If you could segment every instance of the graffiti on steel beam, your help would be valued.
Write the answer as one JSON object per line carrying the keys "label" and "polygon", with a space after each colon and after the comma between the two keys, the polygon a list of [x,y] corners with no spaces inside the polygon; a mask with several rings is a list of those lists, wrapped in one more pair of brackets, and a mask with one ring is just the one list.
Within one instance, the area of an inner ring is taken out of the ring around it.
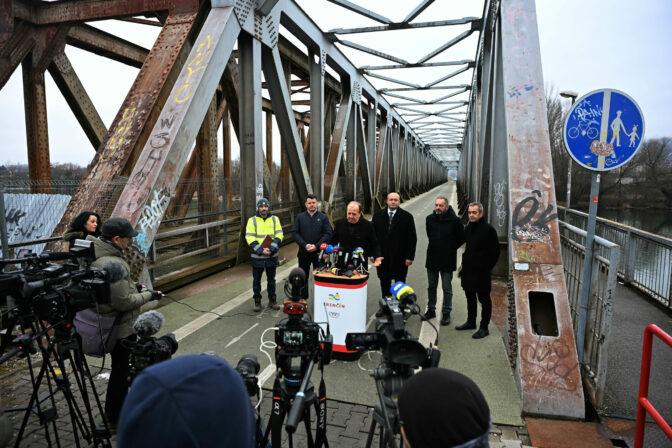
{"label": "graffiti on steel beam", "polygon": [[[170,143],[169,132],[165,131],[154,134],[150,137],[149,142],[151,149],[148,154],[147,158],[139,171],[134,174],[130,180],[130,184],[134,186],[138,186],[142,184],[150,173],[154,170],[163,157],[163,148],[167,146]],[[161,118],[160,123],[162,129],[171,129],[175,116],[172,114],[170,118]]]}
{"label": "graffiti on steel beam", "polygon": [[191,77],[195,73],[205,69],[208,65],[203,61],[211,52],[211,47],[213,43],[210,35],[207,35],[205,39],[198,45],[197,52],[188,64],[187,66],[188,74],[184,81],[177,90],[173,98],[175,102],[182,103],[190,99],[193,94],[193,85],[191,82]]}
{"label": "graffiti on steel beam", "polygon": [[545,342],[541,338],[534,344],[525,344],[520,348],[521,360],[527,364],[528,370],[525,376],[527,384],[533,384],[537,387],[543,389],[553,388],[559,390],[573,391],[577,389],[578,385],[574,381],[568,380],[579,364],[573,361],[572,350],[568,345],[556,339],[551,342]]}
{"label": "graffiti on steel beam", "polygon": [[494,189],[495,193],[494,197],[494,201],[496,208],[496,213],[498,225],[501,228],[505,226],[507,214],[505,204],[505,198],[504,193],[506,192],[507,180],[503,180],[495,184]]}
{"label": "graffiti on steel beam", "polygon": [[538,190],[533,190],[531,195],[525,198],[516,205],[512,214],[512,226],[511,235],[514,240],[522,242],[538,242],[548,244],[551,242],[550,231],[548,224],[557,218],[557,213],[552,213],[554,206],[548,203],[544,211],[535,219],[540,205],[539,201],[535,195],[541,198],[543,194]]}
{"label": "graffiti on steel beam", "polygon": [[145,205],[137,225],[138,229],[138,234],[133,241],[134,246],[146,255],[151,247],[152,241],[148,235],[148,231],[158,226],[168,205],[170,195],[162,190],[155,190],[153,198],[149,205]]}
{"label": "graffiti on steel beam", "polygon": [[113,153],[122,145],[124,139],[132,128],[133,119],[137,114],[137,108],[134,106],[129,106],[123,110],[121,121],[118,123],[113,135],[109,139],[106,147],[108,156],[101,157],[102,162],[108,160]]}

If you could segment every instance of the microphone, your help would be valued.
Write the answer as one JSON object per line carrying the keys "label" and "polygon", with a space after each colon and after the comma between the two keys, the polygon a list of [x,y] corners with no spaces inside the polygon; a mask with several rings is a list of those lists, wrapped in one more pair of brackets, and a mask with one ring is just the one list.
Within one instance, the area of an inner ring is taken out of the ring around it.
{"label": "microphone", "polygon": [[322,243],[320,246],[320,251],[318,256],[318,260],[322,261],[321,260],[328,246],[326,243]]}
{"label": "microphone", "polygon": [[416,295],[413,289],[409,286],[403,282],[398,281],[391,287],[390,291],[395,298],[400,302],[400,306],[402,309],[408,306],[412,306],[416,303],[417,299]]}
{"label": "microphone", "polygon": [[114,262],[110,261],[104,265],[102,269],[102,273],[106,282],[110,283],[114,283],[124,278],[124,270],[121,264]]}
{"label": "microphone", "polygon": [[160,313],[154,310],[151,310],[141,314],[134,323],[133,328],[137,335],[142,338],[151,336],[157,333],[161,328],[164,322],[164,316]]}

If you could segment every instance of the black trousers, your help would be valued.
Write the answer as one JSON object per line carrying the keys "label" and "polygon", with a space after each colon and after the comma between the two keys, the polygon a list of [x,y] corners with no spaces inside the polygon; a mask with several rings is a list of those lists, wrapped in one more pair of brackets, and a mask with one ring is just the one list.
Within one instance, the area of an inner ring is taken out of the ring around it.
{"label": "black trousers", "polygon": [[303,292],[303,298],[308,299],[309,283],[310,272],[311,273],[313,269],[317,269],[318,265],[318,257],[319,253],[318,251],[312,252],[299,251],[297,255],[299,267],[305,271],[306,277],[306,287]]}
{"label": "black trousers", "polygon": [[128,378],[130,374],[130,367],[129,362],[130,352],[120,343],[124,340],[135,341],[137,336],[134,334],[125,338],[120,338],[111,353],[111,370],[107,388],[105,406],[105,413],[110,423],[116,425],[118,422],[123,403],[128,392]]}
{"label": "black trousers", "polygon": [[492,304],[490,294],[490,289],[478,291],[476,290],[465,290],[465,294],[467,299],[468,315],[467,322],[475,324],[476,323],[477,309],[477,300],[481,303],[482,308],[480,328],[487,329],[491,319],[492,309]]}

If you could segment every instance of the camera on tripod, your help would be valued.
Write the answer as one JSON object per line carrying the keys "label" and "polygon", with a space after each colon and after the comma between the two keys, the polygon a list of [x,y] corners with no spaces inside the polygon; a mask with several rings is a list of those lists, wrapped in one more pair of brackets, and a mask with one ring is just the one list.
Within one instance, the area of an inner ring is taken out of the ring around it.
{"label": "camera on tripod", "polygon": [[[305,296],[307,286],[305,272],[300,268],[293,268],[285,285],[284,311],[289,317],[277,324],[275,333],[277,374],[273,385],[273,409],[269,425],[264,434],[258,441],[257,447],[265,447],[270,433],[271,437],[271,446],[278,448],[281,444],[281,432],[282,424],[287,413],[286,431],[289,435],[289,446],[292,447],[292,435],[295,431],[299,420],[307,421],[307,429],[310,423],[310,405],[314,405],[318,416],[317,432],[315,446],[321,446],[326,439],[326,387],[322,378],[319,389],[319,401],[313,384],[310,380],[314,366],[318,362],[318,368],[323,372],[323,366],[330,363],[333,344],[333,337],[308,317],[306,301],[301,298]],[[313,435],[308,431],[309,446],[313,446]]]}
{"label": "camera on tripod", "polygon": [[[89,265],[95,258],[94,247],[91,241],[77,239],[69,252],[46,252],[39,255],[29,254],[25,257],[12,260],[4,260],[0,262],[3,268],[9,265],[21,264],[24,269],[0,273],[0,294],[8,296],[9,320],[12,330],[17,323],[24,329],[33,328],[37,322],[48,322],[55,330],[57,338],[69,338],[74,317],[77,312],[100,304],[110,303],[110,293],[109,284],[120,280],[123,276],[123,268],[117,263],[107,263],[102,270]],[[7,347],[11,334],[8,332],[3,339],[2,351]],[[53,262],[62,260],[78,260],[77,264],[73,263],[59,264]]]}
{"label": "camera on tripod", "polygon": [[170,359],[178,348],[178,344],[174,334],[170,333],[159,338],[153,337],[160,329],[164,322],[164,318],[162,314],[154,310],[150,310],[140,315],[134,324],[134,331],[138,337],[138,341],[121,340],[122,345],[129,350],[131,354],[130,361],[130,373],[128,381],[129,385],[137,375],[146,368],[154,364]]}
{"label": "camera on tripod", "polygon": [[402,282],[396,282],[391,289],[392,296],[379,299],[380,308],[377,312],[376,332],[366,333],[347,333],[346,338],[346,349],[361,351],[380,350],[382,354],[381,364],[368,372],[375,379],[380,402],[374,409],[374,415],[367,440],[367,448],[371,446],[376,424],[380,425],[384,432],[382,442],[391,447],[395,445],[394,439],[400,430],[396,400],[405,380],[413,375],[415,369],[419,367],[425,368],[438,366],[440,359],[440,351],[435,347],[426,348],[405,329],[406,315],[420,314],[416,295],[411,287]]}
{"label": "camera on tripod", "polygon": [[[288,315],[288,319],[277,324],[277,329],[275,335],[276,349],[275,356],[278,367],[286,385],[290,388],[298,387],[306,371],[306,367],[311,360],[320,360],[325,365],[330,363],[333,339],[331,335],[324,335],[321,327],[317,324],[306,318],[307,306],[306,301],[302,299],[306,287],[306,276],[302,269],[296,268],[291,271],[285,286],[285,293],[287,298],[284,302],[284,312]],[[300,365],[295,365],[296,358],[300,358]]]}

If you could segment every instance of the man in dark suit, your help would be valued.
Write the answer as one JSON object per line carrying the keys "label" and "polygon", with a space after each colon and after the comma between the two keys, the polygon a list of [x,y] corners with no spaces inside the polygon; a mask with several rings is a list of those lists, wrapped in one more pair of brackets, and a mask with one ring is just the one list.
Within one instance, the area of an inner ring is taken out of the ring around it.
{"label": "man in dark suit", "polygon": [[393,281],[400,281],[405,282],[409,266],[413,263],[417,241],[414,219],[410,213],[400,208],[400,195],[394,191],[387,195],[387,208],[382,209],[375,213],[372,220],[383,258],[381,265],[377,270],[383,295],[388,295]]}
{"label": "man in dark suit", "polygon": [[[311,267],[317,269],[319,262],[318,257],[321,244],[328,242],[332,234],[332,229],[327,215],[319,211],[317,197],[312,194],[308,194],[305,201],[306,210],[298,215],[295,219],[292,233],[293,237],[299,248],[297,256],[299,267],[306,273],[306,279],[310,277]],[[308,294],[308,288],[303,288],[303,298],[307,300]]]}
{"label": "man in dark suit", "polygon": [[494,228],[485,222],[482,203],[473,202],[468,205],[468,215],[469,223],[465,230],[466,247],[462,257],[462,267],[460,272],[461,284],[467,299],[468,313],[467,322],[457,327],[457,330],[476,329],[477,300],[482,304],[482,312],[479,330],[471,336],[476,339],[480,339],[489,335],[488,326],[491,318],[492,304],[490,296],[491,286],[491,272],[498,260],[500,252],[497,234]]}

